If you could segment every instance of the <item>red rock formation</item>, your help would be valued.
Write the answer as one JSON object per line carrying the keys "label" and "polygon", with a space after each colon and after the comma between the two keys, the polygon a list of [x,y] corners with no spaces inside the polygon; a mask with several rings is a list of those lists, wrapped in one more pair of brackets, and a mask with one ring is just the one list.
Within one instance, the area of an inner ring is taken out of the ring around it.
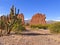
{"label": "red rock formation", "polygon": [[46,20],[46,18],[44,14],[36,13],[38,14],[35,14],[32,18],[30,22],[30,25],[35,25],[42,24],[46,24],[45,18]]}
{"label": "red rock formation", "polygon": [[22,24],[24,24],[24,16],[21,12],[21,14],[18,14],[17,18],[20,18],[22,20]]}

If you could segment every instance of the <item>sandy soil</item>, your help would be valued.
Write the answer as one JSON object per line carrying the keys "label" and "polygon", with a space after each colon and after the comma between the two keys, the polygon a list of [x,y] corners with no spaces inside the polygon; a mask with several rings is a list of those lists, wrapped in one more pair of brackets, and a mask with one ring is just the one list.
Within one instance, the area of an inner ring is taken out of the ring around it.
{"label": "sandy soil", "polygon": [[56,35],[50,34],[49,30],[40,30],[42,29],[35,31],[37,30],[30,30],[22,32],[20,33],[22,34],[16,35],[17,34],[13,35],[13,34],[8,36],[4,36],[0,37],[0,45],[60,45],[60,35]]}

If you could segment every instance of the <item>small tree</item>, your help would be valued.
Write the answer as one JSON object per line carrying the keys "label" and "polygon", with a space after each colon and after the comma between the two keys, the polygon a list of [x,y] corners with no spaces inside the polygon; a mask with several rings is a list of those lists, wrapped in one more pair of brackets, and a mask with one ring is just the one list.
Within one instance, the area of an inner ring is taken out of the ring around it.
{"label": "small tree", "polygon": [[[0,22],[1,24],[1,30],[2,29],[6,30],[5,31],[4,35],[5,34],[10,34],[10,33],[13,29],[17,29],[15,30],[18,31],[18,32],[24,30],[26,28],[23,27],[21,19],[19,19],[17,18],[18,14],[16,14],[16,7],[15,9],[13,5],[10,11],[10,15],[5,17],[3,21],[2,18]],[[19,9],[18,12],[19,14]],[[2,30],[1,31],[2,34]]]}
{"label": "small tree", "polygon": [[[23,27],[21,19],[19,19],[17,17],[19,13],[19,10],[18,10],[18,14],[16,14],[16,7],[15,10],[14,10],[14,6],[12,8],[10,13],[10,21],[9,20],[6,22],[6,25],[7,25],[7,34],[10,34],[11,31],[12,31],[13,28],[16,29],[17,31],[21,31],[26,28]],[[14,11],[13,10],[14,10]],[[8,18],[7,18],[8,19]]]}

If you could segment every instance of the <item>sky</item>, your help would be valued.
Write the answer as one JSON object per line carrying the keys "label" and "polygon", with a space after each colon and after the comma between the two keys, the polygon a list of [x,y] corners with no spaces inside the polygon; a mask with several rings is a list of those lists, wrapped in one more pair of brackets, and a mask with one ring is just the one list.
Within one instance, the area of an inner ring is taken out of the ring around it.
{"label": "sky", "polygon": [[55,20],[60,21],[60,0],[0,0],[0,17],[2,15],[6,15],[10,13],[10,9],[13,4],[17,9],[20,9],[20,13],[23,13],[24,14],[24,18],[27,19],[31,19],[34,14],[39,13],[45,14],[46,18],[46,20]]}

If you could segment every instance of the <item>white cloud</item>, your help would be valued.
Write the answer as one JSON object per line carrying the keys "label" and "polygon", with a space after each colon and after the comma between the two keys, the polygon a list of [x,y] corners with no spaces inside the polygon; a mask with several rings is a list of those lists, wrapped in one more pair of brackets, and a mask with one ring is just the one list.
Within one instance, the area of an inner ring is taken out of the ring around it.
{"label": "white cloud", "polygon": [[55,21],[59,21],[60,23],[60,20],[53,20]]}
{"label": "white cloud", "polygon": [[25,18],[25,20],[31,20],[29,18]]}

